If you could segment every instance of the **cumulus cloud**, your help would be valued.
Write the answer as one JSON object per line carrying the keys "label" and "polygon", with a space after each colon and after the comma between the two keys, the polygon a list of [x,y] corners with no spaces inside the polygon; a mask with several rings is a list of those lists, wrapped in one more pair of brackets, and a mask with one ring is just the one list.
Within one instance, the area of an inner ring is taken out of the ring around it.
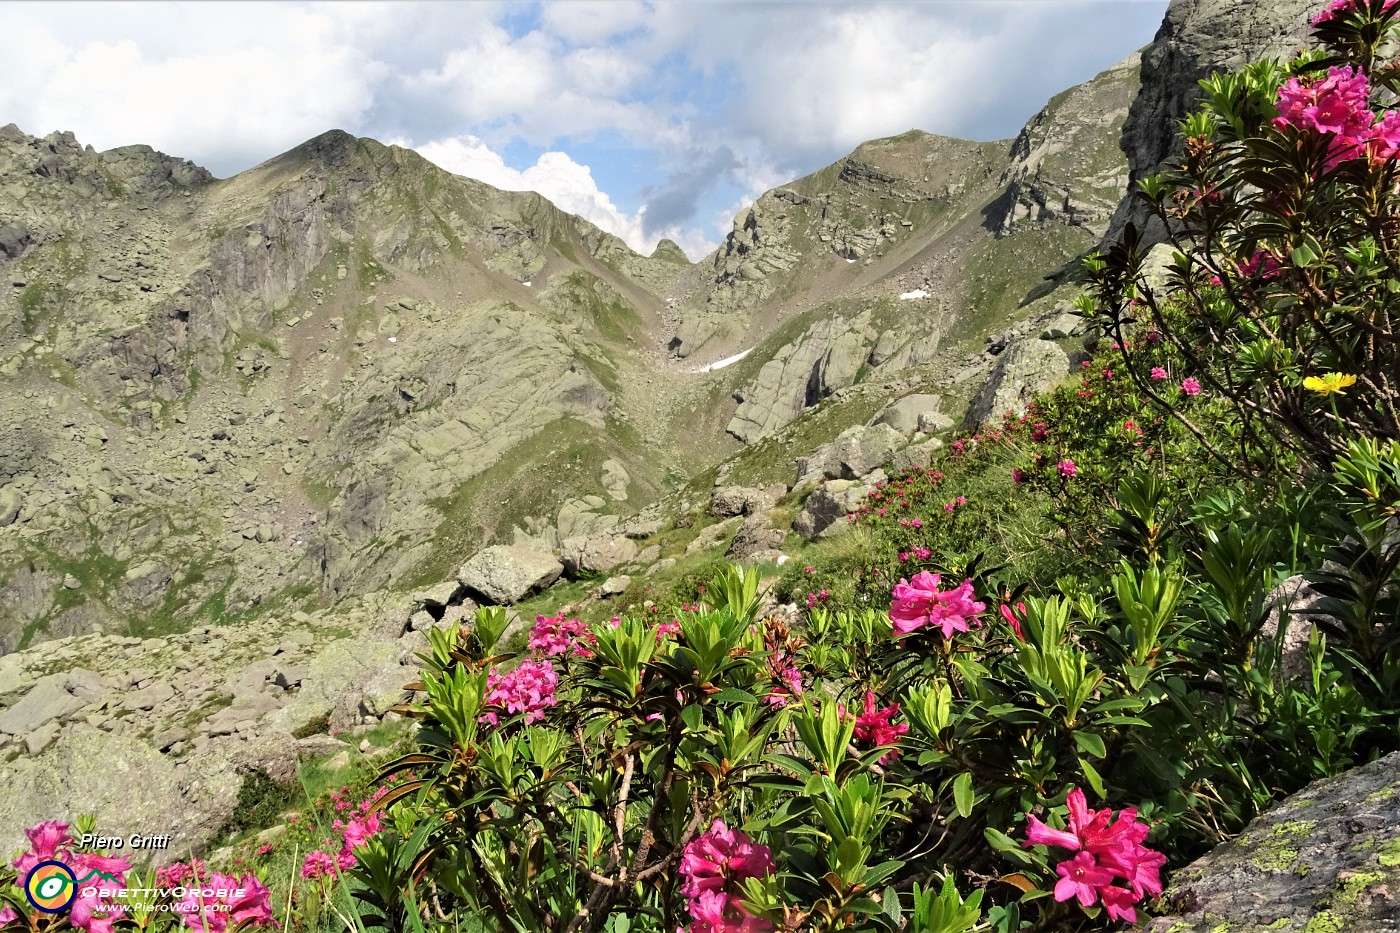
{"label": "cumulus cloud", "polygon": [[620,209],[606,193],[599,189],[589,166],[579,163],[564,152],[552,151],[541,154],[533,165],[521,170],[510,167],[500,155],[475,136],[458,136],[410,146],[430,161],[451,172],[473,178],[504,190],[533,191],[545,197],[561,209],[584,218],[602,229],[618,236],[634,250],[649,255],[663,236],[673,239],[694,259],[714,249],[715,242],[699,231],[683,229],[679,224],[652,225],[647,222],[646,206],[631,215]]}
{"label": "cumulus cloud", "polygon": [[[224,173],[266,158],[330,128],[357,124],[373,95],[373,85],[384,76],[383,67],[358,55],[335,20],[312,10],[269,6],[255,42],[246,16],[235,29],[225,9],[203,13],[206,28],[182,45],[166,41],[174,31],[170,23],[157,25],[149,7],[137,9],[152,24],[148,33],[130,20],[104,38],[69,32],[65,19],[32,15],[42,8],[9,9],[0,30],[0,61],[6,62],[0,88],[0,111],[29,131],[73,130],[83,142],[102,148],[141,142],[198,161]],[[77,5],[57,9],[61,17]],[[98,10],[97,19],[111,16]]]}

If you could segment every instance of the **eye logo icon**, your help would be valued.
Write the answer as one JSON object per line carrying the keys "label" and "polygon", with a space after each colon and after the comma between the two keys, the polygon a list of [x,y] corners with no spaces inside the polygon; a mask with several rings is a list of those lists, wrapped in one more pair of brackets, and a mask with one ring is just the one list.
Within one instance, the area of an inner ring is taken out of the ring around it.
{"label": "eye logo icon", "polygon": [[61,861],[44,861],[35,866],[28,874],[25,881],[25,893],[31,904],[40,911],[48,913],[58,913],[68,908],[75,898],[77,890],[77,879],[71,868]]}

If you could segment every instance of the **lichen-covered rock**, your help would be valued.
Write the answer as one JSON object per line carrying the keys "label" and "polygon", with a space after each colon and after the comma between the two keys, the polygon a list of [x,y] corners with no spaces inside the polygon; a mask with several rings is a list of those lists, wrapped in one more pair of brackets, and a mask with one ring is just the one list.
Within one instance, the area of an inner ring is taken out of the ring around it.
{"label": "lichen-covered rock", "polygon": [[905,436],[885,423],[867,426],[855,426],[844,431],[832,442],[819,448],[806,458],[798,458],[796,488],[829,479],[858,479],[867,475],[884,463],[905,443]]}
{"label": "lichen-covered rock", "polygon": [[1397,929],[1400,906],[1400,753],[1395,753],[1335,778],[1313,783],[1252,822],[1240,836],[1175,874],[1163,899],[1171,915],[1153,918],[1144,928],[1152,933],[1260,933],[1264,931],[1376,931]]}
{"label": "lichen-covered rock", "polygon": [[913,394],[893,401],[888,405],[871,420],[871,424],[882,424],[887,425],[904,434],[908,434],[920,428],[921,420],[927,415],[939,413],[942,402],[941,396],[930,394]]}
{"label": "lichen-covered rock", "polygon": [[1014,342],[1002,353],[984,385],[970,403],[964,419],[964,428],[972,429],[986,422],[999,420],[1005,412],[1023,413],[1027,403],[1037,395],[1054,387],[1069,371],[1068,355],[1055,344],[1040,339],[1028,339]]}
{"label": "lichen-covered rock", "polygon": [[765,512],[759,512],[746,517],[736,532],[726,553],[729,558],[739,561],[749,560],[760,554],[771,551],[781,546],[785,536],[783,531],[773,526],[769,515]]}
{"label": "lichen-covered rock", "polygon": [[801,511],[793,519],[792,530],[810,542],[821,536],[845,530],[845,519],[848,513],[856,509],[870,487],[851,480],[838,479],[823,483],[815,488],[808,496]]}
{"label": "lichen-covered rock", "polygon": [[620,534],[591,537],[573,537],[562,542],[560,557],[566,574],[574,578],[581,573],[605,573],[622,564],[635,560],[638,550],[636,542]]}
{"label": "lichen-covered rock", "polygon": [[466,562],[458,572],[458,579],[468,590],[484,597],[491,603],[499,605],[512,605],[531,593],[551,584],[564,572],[563,564],[552,555],[527,549],[502,545],[494,545],[483,550]]}
{"label": "lichen-covered rock", "polygon": [[28,693],[11,707],[0,714],[0,733],[21,736],[49,723],[67,716],[83,707],[84,701],[73,695],[67,688],[67,674],[52,674],[38,680]]}

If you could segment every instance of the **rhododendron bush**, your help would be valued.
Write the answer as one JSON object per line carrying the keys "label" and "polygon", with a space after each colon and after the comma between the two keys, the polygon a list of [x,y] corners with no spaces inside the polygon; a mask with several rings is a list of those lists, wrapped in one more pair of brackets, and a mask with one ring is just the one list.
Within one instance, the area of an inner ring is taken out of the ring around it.
{"label": "rhododendron bush", "polygon": [[[1394,78],[1372,72],[1396,11],[1382,0],[1348,0],[1318,13],[1317,34],[1338,54],[1211,79],[1208,110],[1188,121],[1185,162],[1174,180],[1146,184],[1181,255],[1167,292],[1136,282],[1137,236],[1088,264],[1103,343],[1070,383],[1016,415],[951,441],[940,464],[888,477],[846,517],[850,530],[794,561],[773,590],[797,615],[760,603],[756,574],[732,568],[684,593],[684,613],[633,606],[609,620],[540,616],[519,655],[500,647],[504,613],[484,608],[470,625],[433,631],[413,716],[422,723],[417,750],[388,768],[416,772],[378,801],[395,819],[354,871],[382,913],[484,917],[489,928],[531,930],[1073,930],[1137,921],[1156,908],[1172,871],[1235,833],[1280,796],[1400,745],[1400,599],[1394,587],[1400,459],[1390,381],[1397,370],[1386,302],[1400,287],[1400,268],[1391,262],[1397,125],[1380,90]],[[1267,631],[1266,595],[1296,573],[1329,597],[1301,656],[1285,657],[1286,624]]]}
{"label": "rhododendron bush", "polygon": [[[1206,106],[1184,122],[1184,157],[1175,168],[1142,181],[1141,192],[1174,251],[1166,293],[1138,280],[1145,253],[1133,228],[1118,247],[1092,262],[1093,300],[1087,303],[1117,340],[1154,323],[1190,365],[1182,390],[1217,398],[1227,405],[1238,435],[1231,446],[1214,445],[1208,453],[1242,471],[1279,469],[1272,449],[1280,444],[1300,447],[1305,455],[1294,472],[1329,467],[1352,437],[1400,438],[1400,355],[1393,310],[1400,287],[1400,161],[1400,113],[1393,108],[1400,76],[1386,59],[1397,51],[1393,33],[1400,6],[1389,0],[1336,0],[1316,15],[1314,31],[1324,47],[1287,64],[1267,62],[1205,80]],[[1140,389],[1169,408],[1171,399],[1139,375]],[[1183,319],[1170,323],[1172,302]]]}

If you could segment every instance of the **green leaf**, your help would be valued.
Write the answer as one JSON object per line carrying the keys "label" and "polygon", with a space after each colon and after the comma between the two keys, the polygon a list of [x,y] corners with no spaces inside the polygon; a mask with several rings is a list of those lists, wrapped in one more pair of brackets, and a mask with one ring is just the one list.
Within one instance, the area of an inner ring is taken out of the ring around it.
{"label": "green leaf", "polygon": [[697,731],[701,730],[703,723],[703,708],[697,704],[691,704],[682,708],[681,713],[681,718],[686,727],[693,731]]}
{"label": "green leaf", "polygon": [[960,816],[964,818],[970,815],[974,804],[975,795],[972,786],[972,774],[964,771],[955,778],[953,788],[956,808]]}
{"label": "green leaf", "polygon": [[1107,797],[1105,786],[1102,778],[1094,767],[1083,757],[1079,757],[1078,762],[1089,784],[1100,798]]}
{"label": "green leaf", "polygon": [[1318,261],[1318,256],[1309,245],[1303,244],[1294,249],[1291,254],[1291,260],[1294,265],[1302,268],[1306,268],[1314,264]]}
{"label": "green leaf", "polygon": [[1077,731],[1073,734],[1075,742],[1079,749],[1091,755],[1095,758],[1101,760],[1107,757],[1107,751],[1105,743],[1101,736],[1087,732]]}

